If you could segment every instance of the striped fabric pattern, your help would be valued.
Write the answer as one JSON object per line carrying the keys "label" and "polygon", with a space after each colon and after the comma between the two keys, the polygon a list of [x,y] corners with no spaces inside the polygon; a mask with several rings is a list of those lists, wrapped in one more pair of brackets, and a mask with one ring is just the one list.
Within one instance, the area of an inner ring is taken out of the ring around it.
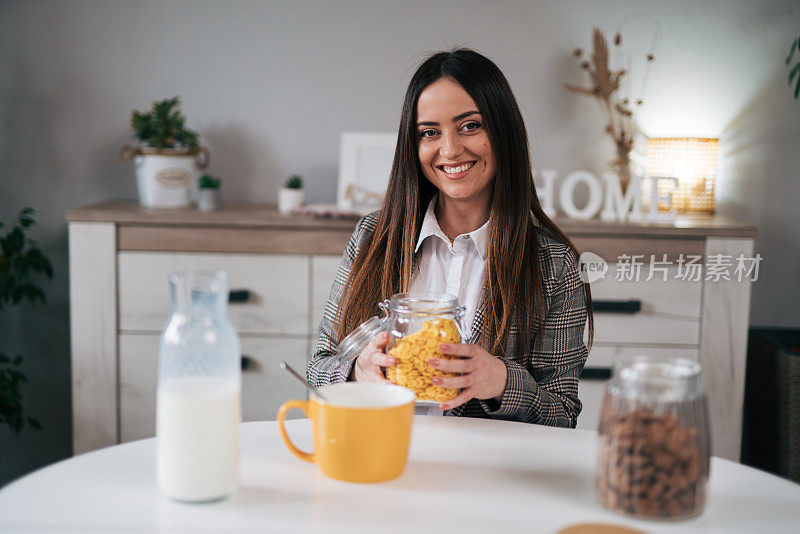
{"label": "striped fabric pattern", "polygon": [[[517,356],[518,326],[512,323],[505,354],[496,356],[506,364],[508,372],[507,384],[501,402],[474,399],[445,413],[445,415],[500,419],[574,428],[582,406],[578,398],[578,379],[588,354],[583,338],[585,325],[588,317],[583,282],[579,279],[578,259],[568,246],[538,226],[539,257],[548,309],[542,332],[532,332],[532,340],[528,350]],[[373,212],[360,220],[343,254],[319,327],[319,340],[307,368],[308,379],[315,386],[347,381],[352,365],[335,366],[334,353],[331,349],[331,333],[336,312],[354,259],[376,227],[379,212]],[[481,339],[486,309],[481,298],[471,329],[471,342],[485,347],[488,343]]]}

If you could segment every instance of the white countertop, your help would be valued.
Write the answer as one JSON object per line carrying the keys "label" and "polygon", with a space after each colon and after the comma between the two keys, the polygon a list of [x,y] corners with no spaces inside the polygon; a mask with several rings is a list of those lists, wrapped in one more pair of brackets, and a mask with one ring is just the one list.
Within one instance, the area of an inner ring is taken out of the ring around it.
{"label": "white countertop", "polygon": [[[235,496],[220,502],[198,505],[175,503],[159,495],[154,482],[154,439],[116,446],[72,458],[30,474],[0,489],[0,532],[44,533],[145,532],[359,532],[367,533],[418,532],[486,533],[491,532],[554,533],[567,525],[584,522],[608,522],[632,526],[648,532],[786,533],[800,531],[800,485],[726,460],[712,459],[707,508],[700,517],[682,522],[636,521],[606,510],[595,501],[593,483],[597,436],[594,432],[560,429],[520,423],[462,418],[416,416],[409,461],[404,475],[392,481],[378,484],[345,483],[324,477],[315,465],[297,460],[282,444],[275,421],[242,424],[242,487]],[[310,423],[303,419],[286,422],[290,434],[299,446],[310,447]]]}

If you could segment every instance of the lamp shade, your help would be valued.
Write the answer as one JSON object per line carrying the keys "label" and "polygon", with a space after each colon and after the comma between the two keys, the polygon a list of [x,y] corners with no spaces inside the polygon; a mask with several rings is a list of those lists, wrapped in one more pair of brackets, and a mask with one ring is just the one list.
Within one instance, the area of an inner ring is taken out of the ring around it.
{"label": "lamp shade", "polygon": [[[672,204],[678,212],[700,212],[713,213],[715,209],[714,198],[714,186],[716,177],[718,156],[718,139],[712,138],[648,138],[647,145],[646,172],[650,177],[673,177],[678,179],[677,189],[669,180],[659,181],[659,195],[672,193]],[[659,204],[659,209],[668,209],[668,206]]]}

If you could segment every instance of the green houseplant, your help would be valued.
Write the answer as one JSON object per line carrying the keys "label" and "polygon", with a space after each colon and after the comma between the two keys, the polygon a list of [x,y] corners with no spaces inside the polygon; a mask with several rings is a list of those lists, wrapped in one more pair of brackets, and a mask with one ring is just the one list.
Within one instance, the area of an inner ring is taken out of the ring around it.
{"label": "green houseplant", "polygon": [[153,148],[157,150],[172,149],[188,149],[196,152],[199,147],[197,133],[185,127],[185,118],[179,109],[179,96],[171,99],[166,99],[159,102],[154,102],[151,110],[146,112],[132,111],[130,122],[136,137],[144,146]]}
{"label": "green houseplant", "polygon": [[286,181],[284,187],[288,189],[303,189],[303,181],[301,176],[296,174],[290,176]]}
{"label": "green houseplant", "polygon": [[287,178],[283,186],[279,192],[279,211],[282,213],[288,213],[302,206],[304,202],[303,180],[300,175],[294,174]]}
{"label": "green houseplant", "polygon": [[145,112],[133,110],[130,117],[130,124],[134,135],[141,144],[133,146],[127,144],[121,148],[119,156],[121,163],[134,159],[140,202],[144,207],[154,208],[167,207],[184,207],[189,205],[193,186],[202,169],[207,167],[209,160],[209,153],[207,149],[199,145],[199,135],[186,127],[186,118],[179,109],[180,101],[178,96],[154,102],[150,110]]}
{"label": "green houseplant", "polygon": [[219,190],[221,186],[221,179],[205,172],[200,178],[198,184],[199,189],[204,190]]}
{"label": "green houseplant", "polygon": [[[38,247],[35,241],[27,237],[26,233],[35,223],[33,208],[25,208],[20,213],[16,221],[7,226],[0,220],[0,312],[27,300],[32,303],[45,302],[45,294],[37,284],[37,279],[44,277],[51,280],[53,273],[51,262]],[[21,386],[27,379],[20,369],[22,362],[22,356],[7,356],[0,346],[0,424],[4,424],[17,434],[21,432],[26,423],[34,428],[41,428],[40,423],[36,419],[25,416],[22,404]]]}
{"label": "green houseplant", "polygon": [[219,190],[221,186],[221,179],[205,172],[200,178],[198,182],[198,208],[202,211],[211,211],[217,208],[219,204]]}
{"label": "green houseplant", "polygon": [[[797,99],[800,97],[800,56],[791,68],[788,77],[789,85],[795,84],[794,91],[794,98]],[[789,54],[786,60],[786,65],[790,66],[793,58],[796,51],[800,53],[800,35],[792,43]]]}

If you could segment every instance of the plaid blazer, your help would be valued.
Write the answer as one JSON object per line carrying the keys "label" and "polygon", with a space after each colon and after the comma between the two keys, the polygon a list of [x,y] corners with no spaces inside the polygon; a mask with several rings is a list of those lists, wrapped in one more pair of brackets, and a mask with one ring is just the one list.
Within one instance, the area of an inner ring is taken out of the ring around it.
{"label": "plaid blazer", "polygon": [[[587,357],[587,348],[584,342],[584,330],[588,315],[583,283],[579,278],[577,257],[567,245],[537,225],[540,252],[539,257],[547,308],[542,332],[533,331],[529,348],[517,357],[518,329],[516,324],[511,325],[505,354],[496,356],[507,365],[508,375],[506,388],[501,401],[473,399],[444,415],[502,419],[574,428],[582,406],[578,398],[578,379]],[[337,309],[354,260],[376,227],[379,212],[373,212],[360,220],[343,254],[319,327],[319,340],[307,367],[308,380],[315,386],[347,381],[353,364],[335,367],[331,342],[331,333]],[[485,309],[482,295],[471,328],[470,342],[486,347],[487,343],[482,343]],[[539,336],[542,342],[536,345]]]}

